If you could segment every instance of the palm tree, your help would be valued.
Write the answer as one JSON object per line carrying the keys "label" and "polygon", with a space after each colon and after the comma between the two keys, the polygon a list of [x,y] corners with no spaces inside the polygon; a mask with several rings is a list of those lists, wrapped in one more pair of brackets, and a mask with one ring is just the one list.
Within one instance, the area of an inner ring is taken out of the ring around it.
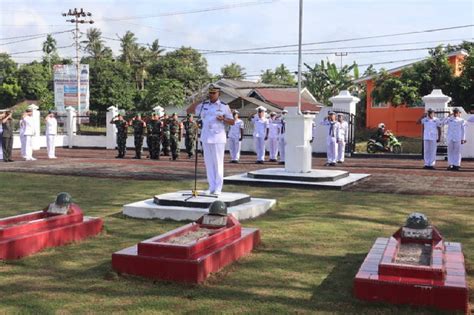
{"label": "palm tree", "polygon": [[156,61],[165,50],[165,49],[160,48],[159,41],[157,38],[156,41],[155,39],[150,47],[151,57]]}
{"label": "palm tree", "polygon": [[51,54],[55,52],[56,50],[56,41],[49,33],[43,45],[42,49],[44,53],[45,53],[48,60],[48,68],[51,73]]}
{"label": "palm tree", "polygon": [[123,62],[124,62],[128,65],[130,65],[133,60],[138,47],[137,40],[133,32],[129,31],[127,31],[124,36],[120,38],[121,42],[121,50],[122,54],[121,58]]}
{"label": "palm tree", "polygon": [[150,65],[152,61],[153,56],[153,52],[144,47],[137,47],[133,61],[133,65],[135,69],[136,85],[137,89],[144,90],[145,86],[145,80],[148,76],[148,72],[147,70]]}
{"label": "palm tree", "polygon": [[103,55],[108,54],[108,53],[110,49],[104,46],[104,41],[101,37],[102,35],[101,31],[97,28],[91,28],[87,30],[87,35],[86,33],[87,40],[82,42],[82,43],[86,44],[85,49],[94,59],[100,59],[105,56]]}

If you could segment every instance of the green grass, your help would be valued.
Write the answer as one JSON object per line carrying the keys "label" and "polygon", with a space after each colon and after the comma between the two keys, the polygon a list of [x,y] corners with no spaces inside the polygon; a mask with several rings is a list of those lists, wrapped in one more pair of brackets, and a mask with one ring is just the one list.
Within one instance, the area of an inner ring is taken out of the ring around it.
{"label": "green grass", "polygon": [[[244,226],[261,228],[263,244],[253,253],[210,277],[203,285],[190,285],[148,280],[130,276],[114,277],[111,267],[111,253],[182,225],[176,222],[153,220],[147,221],[122,217],[120,213],[122,204],[151,197],[155,194],[188,188],[192,182],[122,180],[116,179],[0,173],[0,212],[2,217],[39,209],[51,202],[59,191],[68,191],[88,215],[104,217],[106,230],[100,235],[77,244],[50,249],[20,260],[0,262],[0,313],[165,313],[199,314],[222,313],[280,314],[297,313],[379,314],[432,314],[434,310],[359,301],[351,296],[352,280],[367,252],[377,237],[390,236],[401,224],[411,211],[424,211],[449,241],[462,242],[468,264],[474,255],[474,221],[473,217],[474,199],[442,196],[413,196],[286,189],[272,189],[226,186],[226,190],[250,193],[255,197],[276,197],[279,203],[274,210],[257,219],[244,222]],[[470,288],[474,287],[474,273],[469,271]]]}

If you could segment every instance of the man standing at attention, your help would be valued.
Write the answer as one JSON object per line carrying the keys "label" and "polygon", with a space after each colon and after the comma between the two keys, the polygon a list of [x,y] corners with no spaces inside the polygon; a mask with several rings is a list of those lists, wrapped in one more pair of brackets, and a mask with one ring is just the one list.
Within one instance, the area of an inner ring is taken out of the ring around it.
{"label": "man standing at attention", "polygon": [[345,152],[345,148],[347,140],[348,132],[348,125],[347,121],[344,120],[344,118],[343,114],[339,113],[337,116],[337,118],[339,125],[337,144],[337,163],[342,163],[344,162]]}
{"label": "man standing at attention", "polygon": [[257,113],[250,119],[254,125],[253,135],[254,139],[255,149],[257,155],[256,164],[263,164],[265,159],[265,142],[268,137],[268,120],[265,116],[266,108],[259,106],[257,109]]}
{"label": "man standing at attention", "polygon": [[230,127],[228,132],[229,146],[229,151],[231,159],[229,163],[239,163],[241,147],[242,139],[243,139],[244,123],[239,117],[239,112],[236,110],[233,111],[233,116],[235,123]]}
{"label": "man standing at attention", "polygon": [[31,108],[26,110],[26,115],[23,119],[24,128],[25,144],[25,160],[29,161],[33,161],[37,159],[33,157],[33,146],[32,141],[33,137],[35,134],[34,124],[32,114],[33,116],[33,112]]}
{"label": "man standing at attention", "polygon": [[4,162],[14,162],[11,158],[12,151],[13,145],[13,124],[12,113],[8,110],[2,117],[1,122],[0,120],[2,127],[3,131],[2,138],[2,144],[3,158]]}
{"label": "man standing at attention", "polygon": [[125,120],[121,114],[119,114],[111,120],[110,123],[115,125],[117,130],[116,138],[117,144],[118,156],[117,154],[116,158],[124,158],[126,153],[126,146],[127,134],[128,124]]}
{"label": "man standing at attention", "polygon": [[277,162],[278,150],[279,152],[278,141],[280,136],[281,130],[281,125],[279,121],[276,117],[276,113],[271,111],[270,115],[270,119],[268,125],[268,132],[269,154],[269,161],[272,162]]}
{"label": "man standing at attention", "polygon": [[210,84],[209,91],[209,100],[203,102],[196,107],[196,113],[200,118],[202,122],[202,129],[200,139],[202,143],[205,164],[210,193],[218,195],[222,192],[224,171],[224,155],[226,139],[225,125],[234,125],[234,120],[231,111],[228,105],[219,100],[220,88]]}
{"label": "man standing at attention", "polygon": [[423,124],[423,130],[424,168],[427,169],[434,169],[435,164],[436,160],[437,144],[440,140],[441,130],[440,126],[440,122],[438,118],[434,116],[434,110],[430,108],[427,112],[423,117],[419,119],[417,123]]}
{"label": "man standing at attention", "polygon": [[46,137],[47,147],[48,158],[51,159],[56,159],[55,152],[55,138],[57,134],[57,120],[56,120],[54,112],[50,111],[49,112],[45,119],[46,129],[45,133]]}
{"label": "man standing at attention", "polygon": [[189,159],[192,159],[194,155],[196,138],[198,133],[198,126],[196,122],[194,120],[193,114],[189,113],[191,114],[187,114],[187,116],[183,124],[185,132],[185,146],[187,154]]}
{"label": "man standing at attention", "polygon": [[335,112],[330,111],[325,119],[320,124],[327,126],[328,131],[327,132],[327,161],[326,166],[335,166],[336,164],[337,140],[338,136],[337,135],[339,127],[339,123],[337,121]]}
{"label": "man standing at attention", "polygon": [[141,159],[144,135],[144,131],[146,127],[146,123],[142,120],[141,114],[138,113],[130,122],[129,125],[131,125],[134,130],[134,137],[135,155],[134,159]]}
{"label": "man standing at attention", "polygon": [[461,162],[461,145],[466,143],[466,121],[460,117],[460,110],[457,108],[453,108],[453,113],[442,121],[442,123],[448,125],[447,136],[448,166],[448,170],[455,171],[459,171]]}

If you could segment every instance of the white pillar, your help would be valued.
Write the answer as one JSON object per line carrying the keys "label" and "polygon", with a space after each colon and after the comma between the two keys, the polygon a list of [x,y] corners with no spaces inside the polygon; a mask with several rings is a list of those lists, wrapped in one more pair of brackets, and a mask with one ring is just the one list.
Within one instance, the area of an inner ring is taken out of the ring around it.
{"label": "white pillar", "polygon": [[67,117],[66,120],[66,129],[68,137],[68,147],[71,148],[73,147],[73,139],[76,132],[76,123],[77,119],[76,114],[76,110],[72,107],[70,106],[66,108]]}
{"label": "white pillar", "polygon": [[288,107],[288,113],[285,117],[285,139],[286,143],[285,148],[285,171],[292,173],[306,173],[311,171],[312,167],[312,148],[309,142],[312,138],[312,126],[314,115],[298,115],[298,107]]}
{"label": "white pillar", "polygon": [[157,115],[161,117],[164,113],[164,108],[158,105],[159,106],[154,107],[153,110]]}
{"label": "white pillar", "polygon": [[449,109],[448,104],[451,100],[451,97],[448,96],[443,94],[441,89],[434,89],[430,94],[423,97],[422,98],[423,101],[425,105],[425,111],[429,109],[430,108],[434,109],[436,111],[446,111]]}
{"label": "white pillar", "polygon": [[110,122],[113,118],[117,116],[118,112],[118,108],[114,106],[110,106],[107,110],[106,119],[106,149],[115,149],[116,147],[116,129],[115,125],[111,124],[110,123]]}
{"label": "white pillar", "polygon": [[32,110],[32,114],[34,131],[34,135],[32,138],[32,146],[33,150],[39,150],[40,148],[40,122],[41,118],[40,115],[39,108],[36,104],[32,104],[27,107]]}
{"label": "white pillar", "polygon": [[342,111],[347,112],[354,115],[356,114],[356,105],[360,100],[360,99],[351,95],[349,91],[345,90],[343,90],[336,96],[334,96],[329,99],[330,101],[333,105],[333,110],[338,111],[338,110]]}

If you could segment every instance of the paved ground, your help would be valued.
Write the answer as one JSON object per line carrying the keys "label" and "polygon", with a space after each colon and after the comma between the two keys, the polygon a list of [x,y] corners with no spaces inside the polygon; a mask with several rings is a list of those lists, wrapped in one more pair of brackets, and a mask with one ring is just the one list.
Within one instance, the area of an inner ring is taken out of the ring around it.
{"label": "paved ground", "polygon": [[[83,176],[132,178],[136,179],[189,180],[193,178],[194,170],[194,160],[188,160],[183,153],[178,161],[170,161],[168,157],[163,157],[158,162],[145,159],[139,160],[130,159],[133,154],[129,151],[129,159],[115,159],[116,152],[112,150],[70,149],[57,149],[58,160],[47,160],[45,150],[35,152],[36,161],[21,161],[18,150],[14,151],[13,158],[16,162],[10,163],[0,162],[0,172],[18,172]],[[463,161],[461,172],[445,171],[447,165],[445,161],[438,161],[438,170],[430,171],[421,169],[422,160],[392,159],[349,158],[343,165],[330,168],[345,170],[355,173],[367,173],[372,175],[369,179],[346,189],[351,191],[382,192],[404,194],[438,194],[474,197],[474,161]],[[274,163],[267,163],[263,165],[254,164],[255,155],[244,155],[240,164],[225,163],[225,174],[230,175],[267,167],[282,167]],[[322,168],[325,161],[323,158],[313,158],[313,168]],[[198,170],[198,179],[205,180],[205,173],[203,164],[200,160]]]}

